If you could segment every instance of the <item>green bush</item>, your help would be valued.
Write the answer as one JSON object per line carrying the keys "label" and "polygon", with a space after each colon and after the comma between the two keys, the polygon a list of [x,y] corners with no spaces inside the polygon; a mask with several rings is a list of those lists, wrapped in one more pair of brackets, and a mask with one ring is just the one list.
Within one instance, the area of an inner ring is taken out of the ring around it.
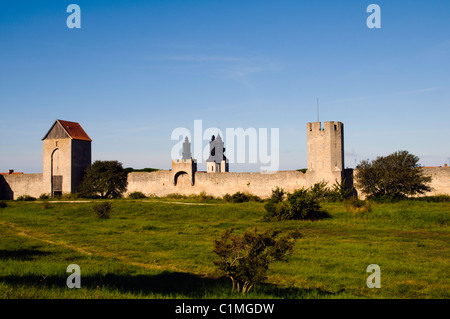
{"label": "green bush", "polygon": [[15,200],[20,201],[35,201],[36,199],[37,198],[27,195],[24,195],[20,196]]}
{"label": "green bush", "polygon": [[133,199],[144,199],[148,197],[143,193],[138,191],[134,192],[133,192],[128,195],[128,198]]}
{"label": "green bush", "polygon": [[328,188],[326,188],[327,182],[322,181],[322,182],[315,183],[314,185],[310,187],[309,191],[313,197],[317,198],[319,200],[324,200],[328,193]]}
{"label": "green bush", "polygon": [[247,193],[246,193],[237,192],[232,195],[226,194],[223,198],[224,201],[235,203],[240,203],[252,201],[259,202],[263,201],[261,199],[261,198],[255,195]]}
{"label": "green bush", "polygon": [[346,180],[344,178],[340,184],[337,180],[336,180],[334,185],[328,191],[326,195],[326,199],[329,201],[334,202],[341,202],[345,200],[350,198],[355,191],[356,190],[352,187],[353,188],[348,188],[346,184]]}
{"label": "green bush", "polygon": [[371,205],[369,201],[365,200],[361,200],[356,197],[351,197],[350,199],[346,199],[343,203],[344,207],[347,211],[348,212],[359,213],[370,212],[371,210]]}
{"label": "green bush", "polygon": [[282,220],[315,220],[330,217],[326,212],[321,211],[321,207],[317,196],[317,192],[315,192],[310,189],[304,189],[304,188],[297,190],[292,193],[287,193],[287,198],[283,200],[283,196],[280,196],[284,191],[278,188],[272,191],[272,196],[264,206],[266,213],[263,220],[273,221]]}
{"label": "green bush", "polygon": [[110,217],[110,213],[112,209],[112,207],[110,203],[108,202],[104,202],[93,206],[93,209],[96,215],[101,219],[109,219]]}
{"label": "green bush", "polygon": [[5,202],[1,201],[0,202],[0,208],[6,208],[7,206],[7,204]]}
{"label": "green bush", "polygon": [[281,231],[269,230],[259,234],[256,229],[253,231],[246,231],[241,235],[232,234],[233,230],[231,227],[223,233],[220,237],[214,241],[214,247],[213,252],[218,256],[218,260],[214,261],[215,266],[224,274],[232,280],[232,291],[240,292],[244,294],[251,290],[255,283],[259,283],[267,278],[267,274],[270,262],[274,261],[285,260],[288,255],[292,254],[296,240],[302,236],[297,232],[292,232],[280,237]]}
{"label": "green bush", "polygon": [[50,194],[49,194],[44,193],[40,195],[39,198],[41,200],[47,200],[51,198]]}

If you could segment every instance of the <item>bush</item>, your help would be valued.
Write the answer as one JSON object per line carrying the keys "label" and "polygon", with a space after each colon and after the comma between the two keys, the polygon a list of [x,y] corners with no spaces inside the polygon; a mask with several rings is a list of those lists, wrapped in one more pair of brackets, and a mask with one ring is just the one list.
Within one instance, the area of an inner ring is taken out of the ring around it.
{"label": "bush", "polygon": [[319,200],[324,200],[328,193],[328,189],[326,188],[327,182],[322,181],[322,182],[315,183],[314,185],[310,187],[310,191],[311,195]]}
{"label": "bush", "polygon": [[40,195],[39,198],[41,200],[47,200],[51,198],[50,194],[46,194],[44,193]]}
{"label": "bush", "polygon": [[280,202],[283,201],[284,198],[286,193],[285,192],[283,188],[276,187],[273,191],[272,189],[272,194],[271,199],[276,202]]}
{"label": "bush", "polygon": [[350,188],[349,189],[346,185],[346,181],[344,178],[340,184],[337,180],[336,180],[334,185],[333,185],[331,189],[329,189],[326,195],[326,199],[329,201],[336,202],[341,202],[345,200],[350,198],[355,191],[354,187]]}
{"label": "bush", "polygon": [[228,202],[237,203],[249,202],[250,201],[260,202],[262,201],[261,198],[255,195],[247,193],[246,193],[237,192],[232,195],[226,194],[222,199]]}
{"label": "bush", "polygon": [[284,260],[292,253],[296,240],[302,236],[297,232],[292,232],[282,237],[278,237],[282,231],[269,230],[259,234],[256,229],[253,231],[245,231],[241,236],[232,234],[233,230],[231,227],[223,233],[220,238],[215,240],[213,252],[220,258],[213,263],[219,270],[232,280],[232,291],[240,292],[244,294],[251,290],[254,284],[266,280],[269,263],[273,261]]}
{"label": "bush", "polygon": [[5,202],[1,201],[0,202],[0,208],[6,208],[7,206],[7,204]]}
{"label": "bush", "polygon": [[287,198],[283,201],[283,196],[279,196],[285,191],[278,189],[272,191],[272,196],[264,207],[267,212],[263,219],[270,221],[287,220],[315,220],[330,217],[326,212],[321,211],[321,207],[316,193],[310,189],[304,189],[304,188],[294,191],[294,193],[287,193]]}
{"label": "bush", "polygon": [[93,209],[96,215],[101,219],[109,219],[110,217],[110,213],[112,209],[112,207],[110,203],[108,202],[104,202],[93,206]]}
{"label": "bush", "polygon": [[350,199],[344,200],[343,204],[347,212],[359,213],[370,212],[371,210],[371,206],[370,202],[365,200],[361,200],[356,197],[351,197]]}
{"label": "bush", "polygon": [[27,195],[24,195],[20,196],[15,200],[20,201],[35,201],[36,199],[37,198]]}
{"label": "bush", "polygon": [[128,195],[128,198],[133,199],[144,199],[148,197],[143,193],[138,191],[134,192],[133,192]]}

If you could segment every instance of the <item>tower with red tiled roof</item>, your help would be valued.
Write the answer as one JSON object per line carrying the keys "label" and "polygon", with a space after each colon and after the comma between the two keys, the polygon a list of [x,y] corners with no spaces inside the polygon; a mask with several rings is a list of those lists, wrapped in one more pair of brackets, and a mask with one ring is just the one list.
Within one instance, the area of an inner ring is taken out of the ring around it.
{"label": "tower with red tiled roof", "polygon": [[60,120],[56,120],[43,139],[43,191],[53,196],[65,193],[73,193],[77,191],[83,177],[85,171],[91,163],[91,139],[83,129],[79,123]]}

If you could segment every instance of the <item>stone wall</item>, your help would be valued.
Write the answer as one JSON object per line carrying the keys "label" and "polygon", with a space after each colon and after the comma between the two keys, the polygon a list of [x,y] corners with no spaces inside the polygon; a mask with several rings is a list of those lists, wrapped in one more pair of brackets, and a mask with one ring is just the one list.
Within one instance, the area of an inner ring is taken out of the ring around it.
{"label": "stone wall", "polygon": [[432,191],[424,195],[432,196],[430,195],[436,195],[445,194],[450,195],[450,167],[431,167],[427,168],[424,168],[424,174],[432,177],[431,185]]}
{"label": "stone wall", "polygon": [[[128,175],[128,188],[127,193],[138,191],[148,195],[164,196],[173,193],[186,194],[200,194],[201,192],[218,197],[237,192],[247,192],[265,198],[270,196],[273,189],[277,186],[283,188],[288,192],[292,192],[303,187],[308,187],[314,183],[314,175],[309,172],[305,173],[297,171],[282,171],[271,174],[257,173],[217,173],[195,172],[195,185],[191,186],[191,176],[187,174],[180,175],[176,186],[173,182],[173,172],[168,171],[144,172],[133,172]],[[42,174],[15,174],[13,175],[0,175],[0,199],[16,199],[20,196],[27,195],[39,197],[44,191]],[[425,195],[450,194],[450,168],[438,167],[436,168],[424,168],[425,175],[432,176],[432,191]],[[346,169],[346,179],[354,176],[355,171]],[[362,196],[359,190],[357,195]]]}
{"label": "stone wall", "polygon": [[28,195],[34,197],[39,197],[43,192],[43,179],[42,174],[15,174],[11,175],[0,175],[0,199],[10,200],[15,199],[23,195]]}
{"label": "stone wall", "polygon": [[[292,192],[296,189],[313,185],[316,182],[314,173],[308,172],[304,173],[297,171],[282,171],[271,174],[255,173],[217,173],[195,172],[195,183],[192,187],[189,174],[179,175],[177,186],[173,185],[173,175],[171,171],[156,171],[158,172],[144,173],[135,172],[128,175],[128,193],[136,191],[142,192],[147,195],[164,196],[173,193],[177,193],[186,195],[204,192],[209,195],[220,196],[237,192],[247,192],[265,198],[270,196],[273,189],[277,186],[283,188],[288,192]],[[432,181],[430,185],[433,190],[426,195],[446,194],[450,195],[450,168],[439,167],[437,168],[424,168],[424,173],[432,177]],[[355,170],[346,170],[345,175],[346,181],[352,183]],[[357,188],[358,196],[364,197],[360,190]]]}
{"label": "stone wall", "polygon": [[136,191],[142,192],[147,195],[151,195],[164,196],[173,193],[186,194],[200,194],[201,192],[218,197],[227,194],[233,194],[238,191],[250,193],[264,198],[270,196],[274,188],[278,186],[285,189],[285,191],[291,192],[295,190],[306,186],[307,174],[297,171],[282,171],[270,174],[258,173],[217,173],[195,172],[195,186],[190,185],[190,176],[187,174],[179,176],[176,187],[171,181],[172,174],[171,171],[158,171],[149,173],[133,172],[128,175],[128,193]]}

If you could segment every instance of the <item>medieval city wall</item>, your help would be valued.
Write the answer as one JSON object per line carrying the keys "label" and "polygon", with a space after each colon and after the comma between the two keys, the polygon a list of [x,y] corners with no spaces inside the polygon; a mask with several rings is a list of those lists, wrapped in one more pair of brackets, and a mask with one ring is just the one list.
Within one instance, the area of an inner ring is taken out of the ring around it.
{"label": "medieval city wall", "polygon": [[34,197],[39,197],[43,192],[43,174],[12,174],[10,175],[0,175],[0,199],[4,199],[9,200],[16,199],[23,195],[28,195]]}
{"label": "medieval city wall", "polygon": [[[173,172],[166,170],[153,172],[133,172],[128,175],[128,186],[127,193],[138,191],[148,195],[164,196],[173,193],[177,193],[186,195],[193,194],[200,194],[201,192],[218,197],[237,192],[247,192],[265,198],[270,196],[273,189],[277,186],[283,188],[288,192],[314,184],[313,174],[296,171],[282,171],[271,174],[257,173],[217,173],[195,172],[195,185],[191,186],[191,176],[187,174],[179,175],[176,187],[173,182]],[[38,197],[45,192],[42,174],[14,174],[10,175],[0,175],[0,199],[12,200],[24,195]],[[438,167],[436,168],[424,168],[424,174],[432,177],[431,187],[432,191],[424,195],[450,194],[450,167]],[[356,171],[346,170],[346,178],[356,175]],[[358,195],[361,196],[361,192],[357,187]]]}
{"label": "medieval city wall", "polygon": [[128,174],[128,188],[127,193],[138,191],[148,195],[164,196],[173,193],[177,193],[186,195],[193,194],[199,194],[203,192],[209,195],[219,197],[237,192],[241,192],[250,193],[265,198],[270,196],[274,188],[278,186],[289,192],[307,186],[307,179],[306,174],[298,171],[281,171],[270,174],[260,173],[217,173],[195,172],[195,183],[192,187],[189,174],[184,174],[178,177],[177,185],[173,184],[171,171],[158,171],[149,173],[135,172]]}
{"label": "medieval city wall", "polygon": [[[273,189],[277,186],[283,188],[288,192],[292,192],[303,187],[309,187],[320,180],[315,180],[315,175],[309,172],[305,173],[297,171],[282,171],[271,174],[255,173],[217,173],[195,172],[195,185],[191,186],[191,177],[188,173],[179,176],[176,187],[173,183],[173,175],[171,171],[156,171],[158,172],[144,173],[136,172],[128,174],[128,188],[127,193],[138,191],[148,195],[164,196],[169,194],[176,193],[187,195],[192,194],[200,194],[201,192],[218,197],[237,192],[247,192],[265,198],[270,196]],[[438,167],[436,168],[424,168],[425,175],[432,176],[432,181],[430,184],[432,191],[424,195],[450,194],[450,167]],[[351,178],[356,175],[356,170],[349,170],[346,174],[346,179]],[[360,190],[356,187],[359,196],[363,197]]]}
{"label": "medieval city wall", "polygon": [[424,194],[429,196],[445,194],[450,195],[450,167],[430,167],[426,168],[423,168],[424,174],[433,178],[430,184],[432,191],[426,194]]}

